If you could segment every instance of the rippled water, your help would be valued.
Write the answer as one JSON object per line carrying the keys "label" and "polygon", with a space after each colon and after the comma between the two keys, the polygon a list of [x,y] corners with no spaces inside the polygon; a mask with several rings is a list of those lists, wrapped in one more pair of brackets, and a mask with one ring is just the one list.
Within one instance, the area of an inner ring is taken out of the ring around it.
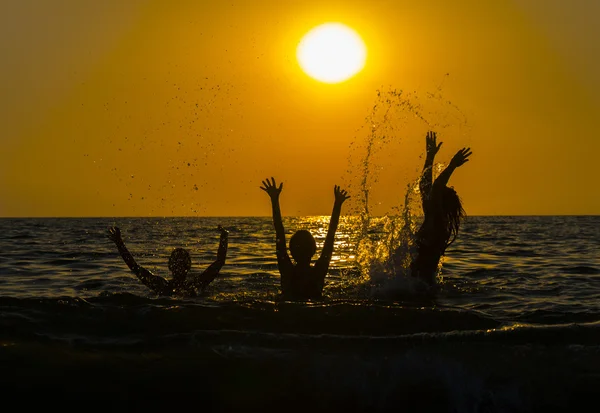
{"label": "rippled water", "polygon": [[[331,409],[342,406],[384,411],[401,402],[419,409],[421,383],[437,388],[431,411],[549,411],[551,406],[568,406],[600,383],[600,216],[573,217],[468,217],[442,266],[443,283],[436,295],[424,297],[405,295],[384,299],[357,265],[358,219],[346,216],[341,222],[323,301],[299,303],[281,301],[274,249],[274,232],[270,218],[168,218],[0,219],[0,362],[19,373],[3,377],[0,385],[15,389],[15,377],[46,389],[44,377],[59,368],[71,371],[75,377],[90,369],[96,384],[103,382],[99,377],[121,375],[136,395],[146,392],[141,375],[160,381],[164,375],[183,375],[190,380],[173,388],[188,395],[197,379],[191,369],[215,369],[236,397],[221,395],[222,387],[209,383],[211,401],[227,411],[266,407],[262,400],[254,399],[234,377],[241,375],[253,382],[255,394],[273,395],[265,389],[277,387],[285,401],[297,396],[290,388],[309,390],[313,393],[297,401],[297,408]],[[193,299],[157,298],[128,271],[113,244],[104,236],[107,226],[120,225],[126,244],[139,263],[159,275],[168,276],[167,259],[173,247],[188,247],[195,267],[201,270],[215,259],[218,240],[218,223],[231,230],[226,266],[204,295]],[[321,248],[329,217],[286,218],[285,227],[289,234],[302,227],[313,232]],[[87,399],[97,394],[72,377],[52,383],[53,395],[73,385]],[[375,244],[384,237],[384,219],[372,219],[368,234]],[[161,359],[148,365],[148,357]]]}
{"label": "rippled water", "polygon": [[[222,224],[231,230],[227,262],[219,277],[199,301],[220,303],[250,300],[279,300],[279,280],[274,251],[274,233],[271,218],[137,218],[97,219],[1,219],[0,297],[70,297],[91,298],[103,294],[130,293],[145,297],[154,297],[128,270],[113,245],[103,234],[107,227],[117,223],[122,229],[126,244],[139,263],[159,275],[168,277],[167,260],[172,249],[181,246],[190,249],[195,267],[200,271],[215,259],[218,240],[217,224]],[[470,217],[464,224],[459,238],[449,251],[443,265],[443,287],[428,305],[482,311],[496,319],[504,321],[538,322],[600,320],[600,217],[584,216],[580,217]],[[335,252],[327,281],[325,303],[331,300],[358,300],[367,303],[371,300],[368,280],[360,283],[363,288],[353,289],[360,275],[356,268],[356,219],[342,219],[336,238]],[[328,217],[287,218],[285,225],[289,235],[298,228],[308,228],[315,236],[320,247],[327,229]],[[381,238],[383,226],[375,219],[369,234],[374,239]]]}

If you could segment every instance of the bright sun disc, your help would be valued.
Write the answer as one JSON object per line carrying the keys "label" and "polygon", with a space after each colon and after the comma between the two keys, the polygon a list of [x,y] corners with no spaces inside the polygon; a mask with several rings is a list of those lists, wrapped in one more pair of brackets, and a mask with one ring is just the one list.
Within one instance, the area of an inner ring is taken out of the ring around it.
{"label": "bright sun disc", "polygon": [[366,47],[359,35],[352,29],[340,23],[327,23],[316,27],[307,33],[300,42],[297,49],[297,58],[302,69],[310,76],[325,83],[338,83],[348,79],[357,73],[364,67],[366,59]]}

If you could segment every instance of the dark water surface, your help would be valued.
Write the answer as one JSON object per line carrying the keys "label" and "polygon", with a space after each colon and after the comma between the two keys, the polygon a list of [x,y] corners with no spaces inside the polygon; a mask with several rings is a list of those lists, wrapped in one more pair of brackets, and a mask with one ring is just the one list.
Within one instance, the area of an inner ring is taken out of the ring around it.
{"label": "dark water surface", "polygon": [[[577,217],[469,217],[443,265],[441,290],[432,297],[381,298],[356,267],[358,230],[351,217],[341,222],[324,301],[299,303],[281,301],[274,249],[274,233],[270,218],[172,218],[0,219],[0,360],[4,372],[0,383],[5,396],[13,396],[25,404],[43,404],[39,398],[22,397],[33,393],[68,410],[83,402],[91,409],[146,410],[187,406],[192,401],[214,411],[266,410],[433,411],[465,412],[502,411],[579,411],[580,402],[592,401],[600,382],[600,216]],[[221,274],[201,297],[189,299],[155,297],[131,274],[104,233],[108,225],[120,225],[126,244],[139,263],[159,275],[168,276],[167,260],[172,248],[182,246],[190,250],[195,268],[204,269],[216,256],[219,223],[231,230],[227,262]],[[285,225],[290,234],[301,227],[310,229],[321,246],[329,219],[325,217],[287,218]],[[371,234],[376,239],[382,231],[375,221]]]}

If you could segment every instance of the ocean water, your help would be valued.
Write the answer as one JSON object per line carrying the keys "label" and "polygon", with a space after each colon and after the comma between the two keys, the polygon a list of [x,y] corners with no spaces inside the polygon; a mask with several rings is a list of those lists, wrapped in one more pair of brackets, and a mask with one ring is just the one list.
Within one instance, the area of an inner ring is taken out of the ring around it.
{"label": "ocean water", "polygon": [[[0,219],[0,385],[4,400],[15,399],[22,407],[57,405],[64,409],[155,410],[186,407],[193,402],[213,411],[302,410],[488,412],[579,411],[595,399],[600,383],[600,216],[486,217],[468,217],[442,265],[440,290],[426,297],[399,290],[397,280],[376,284],[358,263],[360,236],[356,217],[342,217],[323,301],[288,302],[281,299],[274,247],[274,233],[271,218],[150,218]],[[127,268],[104,231],[111,225],[119,225],[129,250],[140,264],[159,275],[168,276],[167,259],[173,247],[189,248],[195,268],[202,270],[216,258],[219,223],[231,231],[227,261],[219,276],[202,296],[187,299],[157,297],[143,286]],[[329,217],[289,217],[284,222],[288,235],[301,228],[308,228],[322,246]],[[383,220],[373,219],[367,233],[373,244],[385,238]]]}

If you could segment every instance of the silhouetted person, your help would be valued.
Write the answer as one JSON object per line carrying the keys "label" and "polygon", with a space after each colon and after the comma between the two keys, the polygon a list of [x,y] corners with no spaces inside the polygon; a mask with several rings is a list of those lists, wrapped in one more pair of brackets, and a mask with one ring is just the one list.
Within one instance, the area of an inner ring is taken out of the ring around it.
{"label": "silhouetted person", "polygon": [[182,248],[175,248],[172,253],[169,259],[168,267],[172,274],[172,279],[168,280],[162,277],[154,275],[148,270],[139,266],[125,246],[121,236],[120,229],[116,227],[109,228],[108,233],[108,238],[112,240],[116,245],[123,259],[130,269],[138,278],[142,283],[158,294],[168,296],[173,295],[196,296],[198,290],[202,291],[215,279],[225,262],[228,245],[228,232],[219,225],[218,229],[221,233],[219,247],[216,261],[211,264],[205,271],[200,274],[188,276],[191,268],[191,258],[189,252]]}
{"label": "silhouetted person", "polygon": [[419,183],[424,215],[424,220],[416,236],[417,252],[411,263],[411,275],[417,277],[430,285],[435,284],[439,263],[446,250],[456,239],[460,227],[461,219],[466,215],[455,189],[446,186],[455,169],[467,162],[471,153],[470,148],[464,148],[458,151],[444,170],[432,184],[432,170],[435,156],[443,143],[436,144],[436,132],[428,132],[426,136],[426,158],[421,178]]}
{"label": "silhouetted person", "polygon": [[316,251],[316,241],[308,230],[299,230],[290,238],[289,249],[296,264],[293,264],[287,252],[284,227],[283,226],[279,202],[279,196],[282,190],[283,182],[277,187],[273,177],[270,183],[269,178],[262,182],[262,189],[270,196],[272,205],[274,226],[276,231],[276,248],[277,262],[281,277],[281,286],[283,294],[286,299],[299,300],[321,298],[325,279],[329,267],[333,252],[335,232],[336,232],[343,202],[349,198],[346,191],[334,186],[335,201],[324,245],[321,254],[315,265],[311,267],[311,260]]}

